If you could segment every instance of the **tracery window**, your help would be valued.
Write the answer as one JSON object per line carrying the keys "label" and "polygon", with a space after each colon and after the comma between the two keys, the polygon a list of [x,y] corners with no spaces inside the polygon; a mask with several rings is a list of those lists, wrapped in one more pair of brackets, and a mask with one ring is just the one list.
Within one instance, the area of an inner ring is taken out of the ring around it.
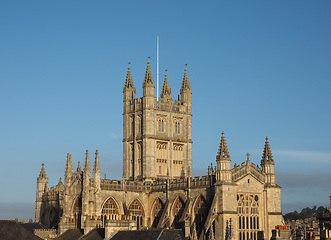
{"label": "tracery window", "polygon": [[157,119],[157,130],[160,132],[165,132],[166,128],[166,116],[158,116]]}
{"label": "tracery window", "polygon": [[203,196],[200,195],[197,200],[194,206],[194,219],[196,228],[196,232],[200,235],[203,225],[205,221],[206,215],[208,214],[207,203]]}
{"label": "tracery window", "polygon": [[129,209],[129,211],[130,215],[139,216],[143,216],[143,210],[141,204],[136,200],[135,200],[130,204]]}
{"label": "tracery window", "polygon": [[81,221],[82,205],[82,201],[80,197],[77,197],[74,204],[73,208],[73,212],[75,223],[76,228],[81,228]]}
{"label": "tracery window", "polygon": [[109,198],[104,204],[102,210],[102,222],[104,226],[104,224],[106,219],[112,219],[112,218],[115,214],[119,214],[119,211],[117,206],[115,202],[112,198]]}
{"label": "tracery window", "polygon": [[173,122],[174,124],[174,133],[176,134],[180,134],[181,132],[181,124],[182,120],[177,118],[175,118]]}
{"label": "tracery window", "polygon": [[237,194],[238,210],[238,222],[239,236],[239,240],[257,240],[257,233],[260,229],[259,222],[259,196],[257,195],[239,194],[238,196]]}
{"label": "tracery window", "polygon": [[184,204],[183,200],[179,197],[178,197],[175,202],[174,204],[173,211],[174,220],[173,223],[174,224],[178,223],[180,219],[182,216],[184,209]]}
{"label": "tracery window", "polygon": [[164,205],[160,199],[158,198],[155,203],[154,206],[152,214],[152,218],[153,216],[154,218],[153,222],[152,227],[155,227],[156,228],[159,222],[163,211]]}

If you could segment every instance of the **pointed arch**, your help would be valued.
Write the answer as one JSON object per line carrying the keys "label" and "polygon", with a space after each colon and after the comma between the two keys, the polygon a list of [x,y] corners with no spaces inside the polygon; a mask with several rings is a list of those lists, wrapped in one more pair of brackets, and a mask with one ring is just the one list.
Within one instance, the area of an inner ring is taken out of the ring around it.
{"label": "pointed arch", "polygon": [[137,197],[136,199],[135,199],[130,202],[128,210],[130,215],[136,216],[140,216],[144,217],[145,215],[144,207],[143,206],[141,202]]}
{"label": "pointed arch", "polygon": [[104,226],[106,218],[107,219],[113,219],[114,217],[115,216],[119,214],[119,209],[118,205],[116,201],[113,197],[110,196],[103,202],[101,210],[101,218],[103,226]]}
{"label": "pointed arch", "polygon": [[196,199],[193,205],[192,210],[192,214],[193,220],[195,224],[196,229],[196,233],[197,232],[199,236],[204,226],[205,221],[208,213],[208,208],[206,199],[200,194]]}
{"label": "pointed arch", "polygon": [[152,227],[154,227],[156,228],[160,220],[162,213],[164,209],[164,204],[160,198],[156,198],[152,206],[153,206],[151,210]]}
{"label": "pointed arch", "polygon": [[172,225],[176,225],[181,217],[183,213],[185,205],[183,199],[179,196],[178,195],[174,201],[171,212],[173,217],[173,221]]}
{"label": "pointed arch", "polygon": [[82,200],[80,195],[77,195],[74,199],[73,203],[72,204],[72,214],[74,218],[75,226],[77,228],[81,228],[81,223],[82,207]]}

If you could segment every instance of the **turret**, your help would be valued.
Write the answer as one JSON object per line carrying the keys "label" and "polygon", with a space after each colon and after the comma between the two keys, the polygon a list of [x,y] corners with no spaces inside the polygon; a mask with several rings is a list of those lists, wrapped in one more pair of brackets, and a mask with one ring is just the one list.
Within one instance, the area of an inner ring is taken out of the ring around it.
{"label": "turret", "polygon": [[265,172],[266,176],[266,181],[265,181],[267,185],[275,185],[275,181],[274,160],[271,152],[270,147],[268,140],[268,137],[266,137],[266,139],[261,162],[261,167],[264,172]]}
{"label": "turret", "polygon": [[130,105],[135,103],[134,102],[136,97],[136,88],[134,87],[130,69],[130,67],[128,67],[128,69],[125,83],[123,89],[123,108],[124,112],[128,111],[130,109]]}
{"label": "turret", "polygon": [[181,98],[182,103],[187,106],[189,111],[191,111],[192,101],[192,93],[190,85],[189,80],[187,73],[187,69],[185,67],[185,70],[184,75],[180,92]]}
{"label": "turret", "polygon": [[224,132],[222,132],[221,140],[219,148],[217,157],[216,158],[217,165],[216,166],[216,181],[219,182],[225,182],[230,183],[232,179],[231,172],[231,159],[228,150],[224,134]]}
{"label": "turret", "polygon": [[163,86],[160,99],[162,100],[160,101],[167,102],[172,102],[172,99],[171,90],[169,86],[167,78],[167,74],[165,74],[165,77]]}
{"label": "turret", "polygon": [[36,211],[35,220],[36,222],[40,222],[41,215],[42,201],[43,196],[48,190],[48,178],[44,167],[44,163],[42,163],[42,167],[38,179],[37,177],[37,182],[36,201]]}
{"label": "turret", "polygon": [[93,177],[94,189],[95,195],[94,193],[95,201],[95,211],[94,215],[98,215],[98,217],[101,213],[101,200],[100,193],[101,195],[101,190],[100,183],[101,185],[100,172],[100,168],[99,159],[98,154],[99,156],[98,150],[96,150],[95,157],[95,159],[93,171]]}

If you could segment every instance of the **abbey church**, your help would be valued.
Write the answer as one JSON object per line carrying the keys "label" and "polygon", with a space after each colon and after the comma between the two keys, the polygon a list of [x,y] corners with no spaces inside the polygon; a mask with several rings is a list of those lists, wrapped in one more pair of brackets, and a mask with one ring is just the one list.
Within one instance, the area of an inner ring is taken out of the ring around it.
{"label": "abbey church", "polygon": [[58,230],[59,235],[70,229],[82,229],[85,234],[98,227],[105,230],[105,239],[109,239],[115,232],[123,230],[137,230],[157,228],[182,229],[184,236],[188,239],[200,240],[209,239],[221,240],[225,239],[244,240],[270,239],[272,230],[278,225],[283,225],[280,195],[281,188],[276,184],[274,168],[275,164],[267,137],[263,149],[261,148],[262,158],[259,166],[251,162],[248,153],[246,162],[232,165],[230,153],[228,149],[225,136],[222,131],[220,143],[214,166],[208,166],[208,175],[192,178],[192,92],[186,68],[185,70],[178,100],[173,100],[166,74],[160,98],[155,97],[155,86],[149,62],[143,82],[143,97],[137,97],[129,66],[123,90],[123,180],[101,179],[98,150],[92,158],[87,150],[83,168],[79,164],[74,171],[72,157],[68,152],[65,168],[64,183],[60,180],[57,186],[49,188],[44,163],[37,179],[36,208],[35,221]]}

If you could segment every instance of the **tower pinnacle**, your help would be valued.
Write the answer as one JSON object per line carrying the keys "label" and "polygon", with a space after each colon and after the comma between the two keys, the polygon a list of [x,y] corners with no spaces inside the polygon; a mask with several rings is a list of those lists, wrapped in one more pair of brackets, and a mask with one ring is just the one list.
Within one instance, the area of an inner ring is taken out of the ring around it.
{"label": "tower pinnacle", "polygon": [[131,88],[132,90],[134,87],[131,74],[130,67],[129,65],[128,69],[126,79],[124,86],[124,89],[122,90],[129,89]]}
{"label": "tower pinnacle", "polygon": [[227,146],[223,130],[222,133],[221,140],[218,152],[218,157],[230,157]]}
{"label": "tower pinnacle", "polygon": [[185,90],[187,90],[191,91],[191,89],[188,76],[187,73],[187,68],[185,68],[183,80],[181,88],[181,92]]}
{"label": "tower pinnacle", "polygon": [[266,139],[263,153],[261,163],[266,162],[264,161],[274,163],[274,160],[271,152],[269,143],[268,138],[267,136]]}
{"label": "tower pinnacle", "polygon": [[146,71],[143,85],[145,86],[146,85],[153,85],[154,87],[154,83],[152,74],[150,66],[150,62],[148,60],[147,67]]}
{"label": "tower pinnacle", "polygon": [[171,99],[172,98],[171,94],[171,90],[169,86],[167,78],[167,74],[165,74],[165,77],[163,86],[161,94],[161,98],[167,99]]}
{"label": "tower pinnacle", "polygon": [[42,163],[42,168],[39,175],[38,180],[41,179],[47,178],[46,172],[44,167],[44,163]]}

